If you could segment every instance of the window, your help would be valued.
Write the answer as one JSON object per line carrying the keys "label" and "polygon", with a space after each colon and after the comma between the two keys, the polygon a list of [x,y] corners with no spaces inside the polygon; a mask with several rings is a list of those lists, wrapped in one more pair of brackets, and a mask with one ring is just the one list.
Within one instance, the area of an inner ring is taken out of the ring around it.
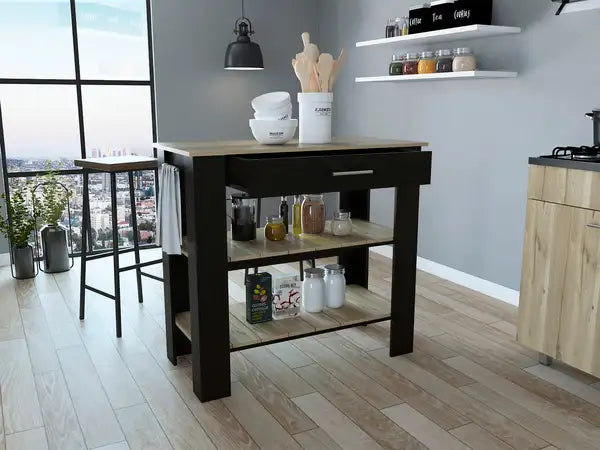
{"label": "window", "polygon": [[[82,180],[81,171],[73,165],[73,159],[84,157],[98,157],[137,154],[152,155],[155,132],[151,54],[149,0],[0,0],[0,148],[7,192],[19,189],[51,168],[61,172],[61,181],[72,189],[71,222],[75,252],[81,250]],[[96,250],[112,245],[109,176],[101,174],[90,175],[90,204],[93,246]],[[141,243],[153,243],[155,228],[155,171],[134,173],[134,188]],[[117,183],[119,243],[124,246],[132,244],[131,213],[127,174],[117,174]],[[69,224],[66,210],[62,222]]]}

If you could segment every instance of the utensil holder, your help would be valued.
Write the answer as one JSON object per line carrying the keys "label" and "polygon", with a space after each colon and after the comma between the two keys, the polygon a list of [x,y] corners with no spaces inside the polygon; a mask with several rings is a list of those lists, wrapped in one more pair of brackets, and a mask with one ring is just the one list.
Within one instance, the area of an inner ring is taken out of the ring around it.
{"label": "utensil holder", "polygon": [[331,143],[332,137],[331,129],[332,125],[333,99],[333,93],[298,93],[299,111],[299,144],[324,144]]}

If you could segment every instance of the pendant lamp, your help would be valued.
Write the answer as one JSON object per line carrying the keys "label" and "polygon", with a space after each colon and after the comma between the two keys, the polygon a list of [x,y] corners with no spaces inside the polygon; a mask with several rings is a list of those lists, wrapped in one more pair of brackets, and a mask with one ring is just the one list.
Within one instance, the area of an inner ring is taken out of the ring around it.
{"label": "pendant lamp", "polygon": [[250,36],[254,34],[251,22],[244,14],[244,0],[242,0],[242,16],[236,20],[234,27],[234,33],[237,34],[237,40],[229,44],[226,51],[224,68],[227,70],[263,70],[264,68],[262,52],[259,45],[250,41]]}

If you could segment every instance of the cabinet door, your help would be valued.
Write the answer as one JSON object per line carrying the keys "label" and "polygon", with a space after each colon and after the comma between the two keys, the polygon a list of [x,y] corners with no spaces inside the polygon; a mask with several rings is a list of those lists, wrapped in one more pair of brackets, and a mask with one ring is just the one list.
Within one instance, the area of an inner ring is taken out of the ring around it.
{"label": "cabinet door", "polygon": [[552,357],[556,357],[558,341],[562,299],[564,290],[571,218],[573,208],[567,206],[528,199],[520,295],[518,332],[517,339],[521,344]]}
{"label": "cabinet door", "polygon": [[585,209],[573,208],[566,272],[564,293],[563,297],[557,358],[566,363],[589,373],[600,376],[600,232],[600,212]]}

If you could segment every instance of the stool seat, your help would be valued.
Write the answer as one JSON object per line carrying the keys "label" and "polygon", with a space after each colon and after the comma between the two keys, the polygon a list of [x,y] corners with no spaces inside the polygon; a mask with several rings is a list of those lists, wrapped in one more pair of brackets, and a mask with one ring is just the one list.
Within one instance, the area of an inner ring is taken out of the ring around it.
{"label": "stool seat", "polygon": [[129,155],[131,156],[122,156],[98,158],[92,158],[78,159],[74,160],[74,165],[85,169],[94,170],[105,172],[121,172],[147,170],[155,170],[158,166],[157,158],[142,156]]}

